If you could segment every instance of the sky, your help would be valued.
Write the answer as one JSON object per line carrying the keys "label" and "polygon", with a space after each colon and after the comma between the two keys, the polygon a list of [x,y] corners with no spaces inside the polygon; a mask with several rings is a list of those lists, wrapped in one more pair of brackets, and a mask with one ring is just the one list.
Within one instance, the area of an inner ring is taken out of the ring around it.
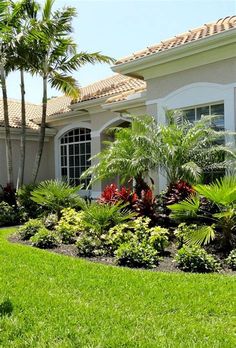
{"label": "sky", "polygon": [[[74,21],[74,31],[73,36],[78,46],[78,51],[95,52],[100,51],[101,53],[117,59],[131,54],[148,46],[189,30],[217,20],[222,17],[231,16],[236,14],[236,0],[55,0],[54,8],[61,8],[65,6],[72,6],[76,8],[78,15]],[[84,86],[112,75],[113,73],[108,65],[100,64],[93,65],[88,65],[82,68],[73,75],[78,81],[80,86]],[[42,98],[42,82],[40,78],[33,78],[27,75],[26,80],[26,100],[33,103],[40,103]],[[8,92],[8,98],[20,99],[19,74],[16,72],[10,75],[7,80]],[[56,90],[49,88],[49,97],[63,94]],[[43,4],[43,0],[38,1]]]}

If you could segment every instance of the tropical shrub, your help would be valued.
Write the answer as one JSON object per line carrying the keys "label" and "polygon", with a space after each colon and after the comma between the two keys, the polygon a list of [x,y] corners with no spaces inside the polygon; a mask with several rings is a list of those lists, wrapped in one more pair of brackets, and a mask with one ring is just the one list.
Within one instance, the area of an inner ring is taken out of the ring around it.
{"label": "tropical shrub", "polygon": [[184,245],[181,249],[179,249],[175,258],[178,268],[186,272],[191,272],[196,273],[194,272],[203,273],[216,272],[220,270],[220,265],[218,261],[211,255],[209,254],[203,249],[198,246],[188,246]]}
{"label": "tropical shrub", "polygon": [[49,214],[43,219],[44,225],[47,229],[52,230],[54,230],[58,222],[58,216],[55,214],[51,214],[53,213]]}
{"label": "tropical shrub", "polygon": [[16,191],[12,185],[10,184],[5,185],[4,187],[0,185],[1,191],[2,191],[0,195],[0,199],[5,202],[9,204],[11,206],[15,206],[16,204]]}
{"label": "tropical shrub", "polygon": [[153,248],[160,253],[163,253],[165,248],[168,244],[169,231],[166,229],[158,226],[150,227],[151,220],[146,217],[138,217],[137,219],[131,222],[126,223],[115,226],[109,230],[107,237],[106,247],[112,253],[122,244],[131,242],[138,244],[145,244],[149,245]]}
{"label": "tropical shrub", "polygon": [[228,257],[226,259],[226,263],[232,270],[236,270],[236,249],[233,249],[230,253]]}
{"label": "tropical shrub", "polygon": [[0,202],[0,226],[4,226],[13,225],[19,222],[19,217],[15,209],[7,203],[3,201],[4,202]]}
{"label": "tropical shrub", "polygon": [[192,183],[198,182],[201,178],[204,172],[219,169],[225,169],[236,156],[234,151],[228,146],[222,145],[222,138],[229,133],[215,130],[212,125],[217,116],[205,116],[196,122],[192,123],[185,119],[183,112],[177,110],[166,112],[167,124],[158,124],[154,117],[146,115],[129,117],[131,122],[130,127],[126,128],[117,127],[113,129],[114,135],[114,141],[106,142],[103,150],[93,158],[98,159],[98,163],[91,167],[82,174],[82,178],[91,177],[91,184],[97,180],[119,176],[122,182],[128,182],[133,179],[135,183],[135,191],[140,198],[142,190],[148,190],[149,186],[146,181],[151,170],[155,170],[159,167],[170,183],[175,183],[182,180]]}
{"label": "tropical shrub", "polygon": [[46,210],[51,213],[56,213],[59,219],[60,218],[62,209],[68,207],[77,207],[84,203],[82,199],[79,197],[78,192],[83,186],[70,187],[67,183],[61,181],[55,180],[47,180],[40,183],[36,189],[34,189],[31,195],[31,199]]}
{"label": "tropical shrub", "polygon": [[18,232],[22,240],[28,240],[37,233],[40,229],[44,227],[42,220],[38,219],[31,219],[28,221],[22,226],[18,229]]}
{"label": "tropical shrub", "polygon": [[117,264],[121,266],[125,266],[132,267],[136,268],[139,267],[149,268],[157,266],[159,260],[159,256],[158,253],[152,246],[145,243],[136,243],[132,241],[120,245],[120,246],[115,252],[115,259]]}
{"label": "tropical shrub", "polygon": [[[190,198],[179,203],[168,206],[168,207],[172,212],[171,216],[175,219],[179,221],[188,219],[195,220],[195,221],[203,216],[205,217],[208,213],[206,210],[202,215],[201,196],[207,199],[217,206],[218,212],[209,215],[209,217],[216,225],[221,233],[222,233],[223,245],[226,249],[230,249],[232,246],[232,237],[236,230],[236,176],[225,176],[224,178],[217,180],[213,183],[208,185],[196,185],[194,188],[198,195],[192,196]],[[202,230],[199,236],[199,242],[203,243],[204,241],[214,237],[209,229],[205,229],[205,235]]]}
{"label": "tropical shrub", "polygon": [[68,244],[74,243],[76,240],[77,236],[81,233],[86,230],[86,227],[83,221],[84,212],[82,211],[77,212],[75,209],[71,208],[66,208],[61,211],[62,216],[60,220],[56,226],[56,230],[60,237],[63,243]]}
{"label": "tropical shrub", "polygon": [[32,218],[36,218],[42,215],[43,208],[31,199],[31,194],[33,190],[37,188],[37,184],[28,184],[30,185],[25,185],[20,188],[17,192],[17,203],[19,210],[24,212],[25,215],[26,213],[26,219]]}
{"label": "tropical shrub", "polygon": [[91,234],[87,233],[84,233],[80,235],[77,239],[76,244],[78,251],[78,255],[82,256],[91,257],[99,256],[104,255],[106,254],[106,250],[104,247],[103,242],[101,236],[99,237],[91,231]]}
{"label": "tropical shrub", "polygon": [[31,241],[33,246],[40,248],[52,248],[57,247],[60,243],[61,242],[59,237],[56,232],[51,231],[44,227],[41,227],[35,235],[30,238],[30,242]]}

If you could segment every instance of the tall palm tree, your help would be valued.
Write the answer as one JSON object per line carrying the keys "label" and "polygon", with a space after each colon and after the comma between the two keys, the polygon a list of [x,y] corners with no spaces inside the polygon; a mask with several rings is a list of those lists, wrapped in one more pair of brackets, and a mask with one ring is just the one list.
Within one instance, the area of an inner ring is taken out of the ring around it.
{"label": "tall palm tree", "polygon": [[5,66],[8,58],[9,52],[8,50],[9,48],[11,37],[11,28],[9,24],[10,18],[9,6],[9,2],[3,0],[0,4],[0,74],[2,94],[3,99],[4,119],[5,134],[6,148],[7,172],[7,181],[8,185],[13,186],[13,176],[12,153],[12,147],[9,117],[8,103],[6,81],[6,73]]}
{"label": "tall palm tree", "polygon": [[71,7],[66,7],[61,10],[52,11],[54,0],[45,0],[40,16],[35,23],[34,27],[29,34],[29,43],[37,54],[32,61],[34,68],[30,70],[36,74],[38,74],[42,77],[43,81],[42,115],[40,129],[38,148],[32,174],[32,181],[35,182],[37,178],[43,150],[45,134],[47,109],[47,97],[48,99],[47,88],[49,82],[52,86],[63,92],[67,95],[75,99],[79,96],[79,90],[77,82],[70,74],[86,63],[92,63],[101,62],[110,63],[114,61],[111,58],[97,53],[88,54],[83,52],[77,53],[76,45],[70,36],[72,32],[72,21],[76,14],[75,8]]}
{"label": "tall palm tree", "polygon": [[20,0],[20,1],[11,3],[12,8],[11,19],[11,25],[13,29],[12,48],[12,61],[9,61],[9,70],[19,70],[20,72],[21,103],[21,132],[20,155],[18,172],[17,181],[17,190],[23,184],[24,180],[25,155],[26,133],[26,116],[25,95],[25,91],[24,72],[29,71],[31,67],[29,63],[30,63],[32,55],[32,49],[27,43],[26,36],[36,18],[39,8],[39,4],[33,0]]}

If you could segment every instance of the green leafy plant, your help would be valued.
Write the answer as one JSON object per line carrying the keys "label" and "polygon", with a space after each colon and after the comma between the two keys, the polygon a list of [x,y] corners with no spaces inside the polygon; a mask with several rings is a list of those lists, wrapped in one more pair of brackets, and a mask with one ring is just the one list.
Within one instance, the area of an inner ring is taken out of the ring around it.
{"label": "green leafy plant", "polygon": [[159,258],[158,252],[150,245],[149,245],[145,243],[140,243],[138,244],[131,241],[127,243],[121,244],[119,248],[115,251],[115,257],[117,265],[132,267],[136,268],[139,267],[150,268],[154,267],[158,264]]}
{"label": "green leafy plant", "polygon": [[83,186],[70,187],[67,183],[61,181],[55,180],[47,180],[40,183],[37,188],[33,191],[31,195],[31,199],[39,205],[43,207],[49,212],[57,214],[58,218],[60,218],[62,209],[68,207],[78,206],[84,202],[80,196],[79,198],[78,192]]}
{"label": "green leafy plant", "polygon": [[52,230],[54,230],[58,222],[58,218],[57,214],[49,213],[51,214],[49,214],[43,219],[44,225],[47,229]]}
{"label": "green leafy plant", "polygon": [[71,208],[66,208],[61,211],[62,216],[56,227],[56,230],[61,238],[63,243],[68,244],[74,243],[76,240],[77,236],[86,230],[86,227],[83,221],[84,212],[82,211],[77,212],[75,209]]}
{"label": "green leafy plant", "polygon": [[52,248],[57,247],[60,243],[61,242],[59,237],[58,234],[52,231],[51,231],[44,227],[43,227],[38,230],[38,231],[34,236],[30,238],[30,242],[31,241],[33,246],[40,248]]}
{"label": "green leafy plant", "polygon": [[76,244],[78,251],[79,256],[94,257],[104,255],[106,254],[106,248],[104,248],[104,242],[100,235],[100,238],[95,234],[91,230],[91,234],[87,233],[84,233],[80,235],[77,239]]}
{"label": "green leafy plant", "polygon": [[230,253],[228,257],[226,259],[226,263],[232,270],[236,270],[236,249],[233,249]]}
{"label": "green leafy plant", "polygon": [[[222,232],[223,242],[225,248],[230,249],[232,245],[232,237],[235,232],[236,226],[236,176],[225,176],[224,178],[217,180],[213,183],[208,185],[196,185],[194,188],[198,195],[192,197],[179,203],[168,206],[168,207],[172,212],[171,217],[177,220],[186,219],[195,219],[205,217],[204,213],[201,209],[201,195],[213,203],[217,206],[218,211],[209,216],[211,219]],[[199,230],[199,235],[198,237],[199,243],[204,243],[204,241],[209,241],[214,238],[214,235],[209,228],[205,228],[205,234],[203,229]]]}
{"label": "green leafy plant", "polygon": [[37,233],[40,229],[44,227],[42,220],[38,219],[31,219],[28,221],[22,226],[18,229],[18,232],[22,240],[28,240]]}
{"label": "green leafy plant", "polygon": [[4,202],[0,202],[0,226],[3,226],[14,225],[19,222],[19,217],[15,209],[7,203],[3,201]]}
{"label": "green leafy plant", "polygon": [[213,256],[209,254],[203,249],[198,246],[188,246],[184,245],[181,249],[179,249],[176,256],[174,260],[177,264],[178,268],[186,272],[191,272],[206,273],[215,272],[219,271],[220,267],[219,263]]}

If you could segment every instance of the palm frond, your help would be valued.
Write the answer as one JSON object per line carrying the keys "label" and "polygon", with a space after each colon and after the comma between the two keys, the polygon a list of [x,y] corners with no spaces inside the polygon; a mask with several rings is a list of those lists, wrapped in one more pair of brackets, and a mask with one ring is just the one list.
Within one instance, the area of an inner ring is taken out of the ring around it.
{"label": "palm frond", "polygon": [[79,87],[77,82],[72,76],[68,76],[63,74],[60,74],[56,72],[54,72],[49,76],[49,80],[51,84],[51,86],[61,91],[66,95],[71,97],[75,99],[78,98],[79,94]]}

